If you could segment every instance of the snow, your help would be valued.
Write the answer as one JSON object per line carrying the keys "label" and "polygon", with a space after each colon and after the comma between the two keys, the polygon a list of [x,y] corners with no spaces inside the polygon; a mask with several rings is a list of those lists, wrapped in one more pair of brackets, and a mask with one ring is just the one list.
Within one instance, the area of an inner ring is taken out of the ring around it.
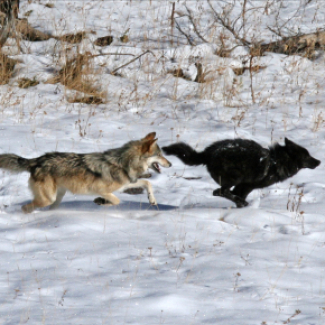
{"label": "snow", "polygon": [[[236,209],[231,201],[211,196],[217,186],[203,166],[188,167],[175,157],[167,157],[174,165],[150,178],[158,203],[157,207],[150,206],[146,194],[133,196],[117,192],[122,204],[115,207],[100,207],[93,203],[94,197],[67,194],[57,210],[51,211],[46,208],[24,215],[20,207],[32,198],[27,186],[28,173],[14,175],[0,170],[0,266],[0,316],[3,324],[222,324],[323,324],[325,320],[324,254],[325,244],[325,172],[323,163],[314,170],[303,170],[285,182],[250,193],[248,208]],[[10,152],[26,157],[35,157],[49,151],[86,152],[100,151],[120,146],[129,140],[138,139],[153,131],[157,132],[160,147],[182,140],[200,151],[216,140],[239,138],[255,140],[265,148],[276,142],[283,144],[285,137],[307,148],[312,156],[324,162],[324,112],[325,60],[323,54],[313,61],[302,57],[269,53],[253,59],[253,64],[267,67],[252,76],[253,100],[249,71],[237,77],[231,68],[249,66],[248,48],[238,46],[228,58],[217,57],[219,28],[209,37],[210,44],[204,44],[196,37],[197,46],[189,46],[184,36],[174,31],[176,40],[171,45],[170,26],[171,1],[91,1],[54,1],[54,8],[45,7],[46,1],[21,1],[20,16],[33,9],[27,20],[33,27],[57,36],[78,31],[87,31],[87,38],[77,46],[51,39],[43,42],[20,41],[22,53],[13,39],[2,50],[20,61],[9,84],[0,86],[0,153]],[[107,103],[90,105],[68,102],[72,92],[60,84],[45,83],[63,66],[67,56],[77,52],[94,54],[93,82],[107,94]],[[316,1],[287,1],[283,1],[278,19],[287,23],[285,31],[312,32],[323,25],[324,8]],[[266,27],[275,23],[280,4],[272,1],[267,12],[263,9],[268,1],[251,1],[249,5],[263,8],[249,11],[253,18],[247,20],[247,35],[272,42],[275,37]],[[181,1],[176,3],[176,11],[186,13],[185,5],[202,20],[202,31],[212,20],[206,1]],[[120,75],[112,76],[110,72],[131,60],[134,56],[103,55],[108,53],[141,54],[148,49],[152,51],[119,71]],[[211,81],[201,84],[192,81],[196,76],[196,62],[201,62]],[[102,48],[92,45],[95,38],[112,34],[116,38],[110,46]],[[19,88],[17,82],[21,77],[36,78],[41,84],[25,89]],[[181,67],[191,80],[174,77],[166,72]],[[184,17],[177,21],[186,32],[192,30],[189,21]],[[118,38],[129,28],[130,43],[121,43]],[[237,14],[241,4],[237,1],[232,16]]]}

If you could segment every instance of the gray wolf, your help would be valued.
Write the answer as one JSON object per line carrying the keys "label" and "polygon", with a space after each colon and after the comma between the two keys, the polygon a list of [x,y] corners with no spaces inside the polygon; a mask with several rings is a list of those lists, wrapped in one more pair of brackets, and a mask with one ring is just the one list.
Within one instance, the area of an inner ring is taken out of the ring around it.
{"label": "gray wolf", "polygon": [[285,145],[282,146],[277,143],[272,146],[268,149],[263,148],[257,143],[251,140],[239,139],[218,141],[213,143],[201,152],[198,152],[188,145],[184,143],[176,143],[162,148],[167,155],[174,155],[187,165],[206,165],[207,169],[211,176],[221,187],[213,191],[213,196],[220,196],[228,199],[234,202],[237,207],[243,207],[248,205],[246,198],[251,191],[255,189],[267,187],[278,182],[281,182],[298,173],[300,169],[307,168],[313,169],[320,165],[320,161],[312,157],[306,149],[285,138]]}
{"label": "gray wolf", "polygon": [[101,195],[93,201],[97,204],[110,206],[119,204],[120,200],[112,193],[118,189],[139,188],[144,188],[147,192],[150,204],[157,205],[150,182],[139,178],[149,167],[160,174],[160,165],[164,167],[170,167],[171,163],[164,157],[157,143],[156,133],[152,132],[142,139],[135,141],[130,141],[119,148],[111,149],[101,153],[77,154],[78,153],[55,152],[47,153],[37,158],[28,159],[12,154],[0,154],[0,168],[6,169],[15,172],[21,172],[26,171],[30,173],[29,186],[33,193],[34,197],[33,201],[27,204],[22,207],[23,212],[28,213],[32,212],[36,208],[50,206],[50,208],[56,208],[60,203],[67,190],[77,194],[96,194]]}

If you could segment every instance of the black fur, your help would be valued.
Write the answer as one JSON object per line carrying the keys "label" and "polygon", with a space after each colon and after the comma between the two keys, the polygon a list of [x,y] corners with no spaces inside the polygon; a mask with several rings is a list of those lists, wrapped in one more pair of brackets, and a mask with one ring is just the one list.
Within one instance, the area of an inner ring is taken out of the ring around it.
{"label": "black fur", "polygon": [[284,180],[298,173],[301,168],[308,168],[315,169],[320,163],[320,161],[312,157],[306,149],[285,138],[285,146],[276,144],[268,149],[263,148],[257,143],[251,140],[238,139],[217,141],[209,146],[202,152],[198,152],[185,143],[177,143],[162,148],[167,155],[174,155],[188,165],[192,166],[201,164],[206,165],[211,176],[221,187],[213,192],[213,196],[222,196],[234,202],[239,207],[248,206],[246,198],[251,191],[258,188],[263,188]]}

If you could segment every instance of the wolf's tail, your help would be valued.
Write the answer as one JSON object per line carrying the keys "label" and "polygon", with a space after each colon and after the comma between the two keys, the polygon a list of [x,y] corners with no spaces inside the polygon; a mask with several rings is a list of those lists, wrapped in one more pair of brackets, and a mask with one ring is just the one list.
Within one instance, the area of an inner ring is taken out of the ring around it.
{"label": "wolf's tail", "polygon": [[187,165],[194,166],[204,164],[206,164],[205,159],[204,153],[202,152],[198,152],[195,150],[190,146],[182,142],[178,143],[176,143],[162,148],[166,155],[173,155],[179,158],[183,163]]}
{"label": "wolf's tail", "polygon": [[31,171],[30,170],[30,161],[32,160],[18,156],[14,154],[0,154],[0,168],[1,168],[15,172]]}

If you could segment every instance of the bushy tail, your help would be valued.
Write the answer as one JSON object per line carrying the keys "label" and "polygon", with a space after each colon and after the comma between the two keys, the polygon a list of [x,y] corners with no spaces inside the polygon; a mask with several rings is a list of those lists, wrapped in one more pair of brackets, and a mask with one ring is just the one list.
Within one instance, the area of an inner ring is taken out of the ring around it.
{"label": "bushy tail", "polygon": [[14,154],[1,154],[0,157],[0,168],[6,169],[11,171],[16,172],[30,171],[30,160],[16,155]]}
{"label": "bushy tail", "polygon": [[198,152],[188,145],[182,142],[178,143],[176,143],[162,148],[166,155],[173,155],[179,158],[184,164],[192,166],[198,165],[205,164],[204,153],[202,152]]}

